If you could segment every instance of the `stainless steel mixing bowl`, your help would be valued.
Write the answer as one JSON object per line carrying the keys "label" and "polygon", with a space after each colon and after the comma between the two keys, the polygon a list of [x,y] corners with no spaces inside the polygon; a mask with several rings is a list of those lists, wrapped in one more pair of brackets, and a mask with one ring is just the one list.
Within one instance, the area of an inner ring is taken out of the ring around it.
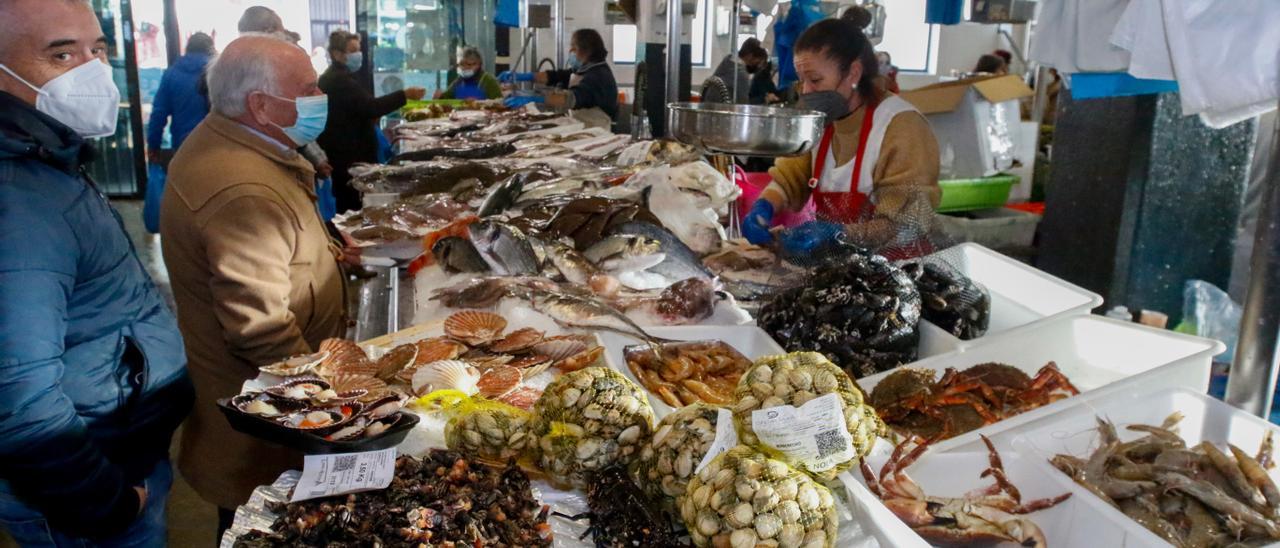
{"label": "stainless steel mixing bowl", "polygon": [[699,147],[707,153],[771,157],[799,155],[809,151],[821,138],[825,115],[816,111],[764,106],[680,102],[668,104],[668,127],[672,137],[686,144]]}

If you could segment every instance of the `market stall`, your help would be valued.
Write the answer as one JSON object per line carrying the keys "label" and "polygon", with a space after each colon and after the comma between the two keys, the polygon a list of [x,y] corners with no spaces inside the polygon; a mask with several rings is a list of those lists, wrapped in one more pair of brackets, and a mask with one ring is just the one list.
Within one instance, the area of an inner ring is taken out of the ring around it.
{"label": "market stall", "polygon": [[[467,105],[415,114],[397,132],[399,156],[390,164],[357,170],[367,207],[336,221],[370,256],[404,266],[394,301],[406,322],[400,330],[364,342],[328,340],[317,353],[270,365],[237,396],[220,404],[236,428],[308,452],[308,466],[259,489],[222,540],[223,547],[345,544],[543,546],[921,546],[938,543],[1006,542],[1037,546],[1154,545],[1195,539],[1214,545],[1279,538],[1277,491],[1268,466],[1272,427],[1205,397],[1211,359],[1222,343],[1088,315],[1100,297],[975,244],[943,247],[928,257],[895,261],[848,244],[798,264],[762,247],[731,239],[740,182],[714,154],[797,153],[813,146],[812,131],[782,126],[778,110],[701,109],[670,121],[687,142],[638,141],[584,128],[568,117]],[[739,134],[724,129],[756,116]]]}

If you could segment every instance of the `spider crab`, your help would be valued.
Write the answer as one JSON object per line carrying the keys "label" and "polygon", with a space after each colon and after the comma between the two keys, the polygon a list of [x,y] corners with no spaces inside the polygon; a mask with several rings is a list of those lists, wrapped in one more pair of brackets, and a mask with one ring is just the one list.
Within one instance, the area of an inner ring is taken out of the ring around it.
{"label": "spider crab", "polygon": [[[1051,507],[1069,498],[1070,492],[1056,497],[1022,502],[1020,492],[1007,478],[1000,458],[989,438],[981,436],[988,449],[990,466],[979,477],[991,476],[994,481],[991,485],[972,491],[959,498],[930,497],[903,471],[925,452],[929,442],[914,437],[896,446],[890,458],[881,469],[879,481],[864,460],[861,464],[861,470],[869,489],[900,519],[927,540],[942,544],[960,544],[1014,542],[1023,546],[1042,548],[1047,545],[1042,529],[1023,515]],[[908,452],[908,445],[915,445]]]}

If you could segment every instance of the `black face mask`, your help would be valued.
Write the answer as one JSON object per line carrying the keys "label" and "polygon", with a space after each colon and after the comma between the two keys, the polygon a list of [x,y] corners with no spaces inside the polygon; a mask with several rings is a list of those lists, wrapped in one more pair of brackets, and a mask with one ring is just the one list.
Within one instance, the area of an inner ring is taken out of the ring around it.
{"label": "black face mask", "polygon": [[850,114],[848,105],[850,98],[835,90],[827,90],[801,94],[800,99],[800,107],[821,112],[826,116],[825,123],[830,124]]}
{"label": "black face mask", "polygon": [[747,65],[746,64],[745,69],[748,74],[753,74],[759,71],[760,68],[759,65]]}

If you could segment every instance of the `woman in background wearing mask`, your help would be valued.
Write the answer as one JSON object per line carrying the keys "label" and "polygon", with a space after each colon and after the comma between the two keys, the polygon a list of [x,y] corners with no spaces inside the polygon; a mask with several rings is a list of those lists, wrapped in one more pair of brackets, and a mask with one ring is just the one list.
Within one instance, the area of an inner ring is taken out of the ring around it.
{"label": "woman in background wearing mask", "polygon": [[929,252],[925,239],[941,194],[938,186],[939,156],[938,144],[925,118],[909,103],[875,85],[878,64],[871,44],[853,22],[829,18],[813,25],[803,33],[794,45],[794,64],[800,79],[802,107],[823,112],[828,122],[819,145],[807,155],[779,159],[769,173],[775,179],[763,192],[743,222],[743,233],[752,243],[767,244],[775,239],[770,227],[774,213],[781,209],[800,210],[812,195],[818,219],[781,233],[779,239],[784,253],[803,258],[843,236],[846,241],[898,258]]}
{"label": "woman in background wearing mask", "polygon": [[328,97],[328,122],[317,142],[326,153],[333,170],[332,175],[337,212],[360,209],[362,205],[359,192],[350,186],[349,168],[356,163],[376,163],[378,150],[377,123],[380,118],[403,107],[408,100],[421,100],[425,94],[424,88],[408,88],[379,97],[373,96],[356,78],[356,73],[363,67],[364,57],[360,48],[360,36],[339,29],[330,35],[328,49],[332,64],[319,78],[319,87]]}
{"label": "woman in background wearing mask", "polygon": [[447,89],[434,95],[436,99],[469,99],[480,100],[501,98],[502,94],[500,85],[497,79],[483,70],[483,59],[479,50],[473,46],[467,46],[460,50],[457,67],[458,77],[450,83]]}
{"label": "woman in background wearing mask", "polygon": [[574,117],[589,127],[610,128],[618,109],[618,90],[615,78],[607,61],[607,53],[601,35],[593,29],[578,29],[571,37],[567,69],[532,73],[516,73],[504,72],[498,79],[505,81],[533,81],[539,84],[555,86],[568,89],[563,91],[548,92],[545,96],[509,97],[506,101],[507,106],[514,108],[530,103],[544,103],[555,109],[568,109]]}

